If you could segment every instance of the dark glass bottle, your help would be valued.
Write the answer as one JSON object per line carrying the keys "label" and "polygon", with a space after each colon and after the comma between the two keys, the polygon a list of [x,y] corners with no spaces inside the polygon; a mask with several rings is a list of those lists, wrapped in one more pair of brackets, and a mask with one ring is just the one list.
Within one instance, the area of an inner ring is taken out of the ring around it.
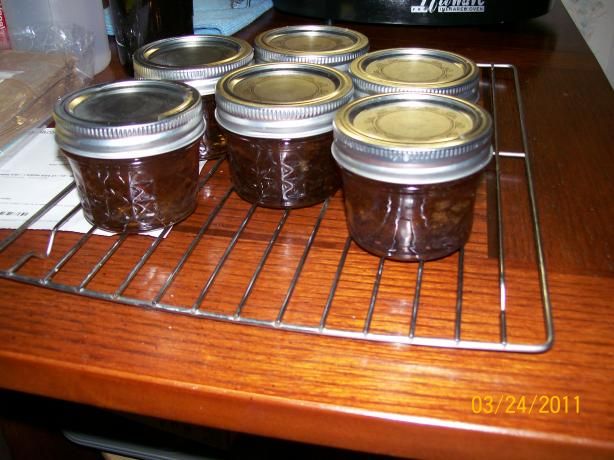
{"label": "dark glass bottle", "polygon": [[129,74],[133,76],[132,56],[135,51],[144,44],[163,38],[193,34],[193,5],[192,0],[176,0],[172,1],[164,0],[110,0],[109,2],[120,62]]}

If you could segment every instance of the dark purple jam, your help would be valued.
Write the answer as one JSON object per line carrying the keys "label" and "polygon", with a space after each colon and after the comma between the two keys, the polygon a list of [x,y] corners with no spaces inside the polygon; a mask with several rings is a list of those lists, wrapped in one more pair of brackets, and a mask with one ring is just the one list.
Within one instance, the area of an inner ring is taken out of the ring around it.
{"label": "dark purple jam", "polygon": [[222,157],[227,153],[226,140],[222,131],[215,117],[215,113],[216,103],[214,94],[210,94],[201,96],[203,107],[203,115],[206,125],[205,133],[204,133],[200,147],[200,158],[203,160],[217,159]]}
{"label": "dark purple jam", "polygon": [[355,242],[368,251],[380,256],[403,261],[424,261],[440,258],[451,254],[461,248],[468,240],[472,226],[474,205],[478,186],[482,175],[481,172],[461,179],[438,184],[412,185],[393,184],[362,177],[342,168],[346,213],[350,233]]}
{"label": "dark purple jam", "polygon": [[341,182],[338,167],[331,154],[332,132],[307,137],[288,139],[272,139],[258,138],[241,135],[225,130],[228,149],[228,158],[233,186],[238,194],[245,200],[265,207],[280,208],[295,208],[309,206],[323,201],[334,193],[339,187]]}
{"label": "dark purple jam", "polygon": [[194,211],[197,201],[199,166],[199,140],[174,151],[142,158],[124,159],[98,159],[79,156],[63,151],[71,165],[85,217],[91,224],[112,232],[139,232],[157,229],[179,222],[187,217]]}

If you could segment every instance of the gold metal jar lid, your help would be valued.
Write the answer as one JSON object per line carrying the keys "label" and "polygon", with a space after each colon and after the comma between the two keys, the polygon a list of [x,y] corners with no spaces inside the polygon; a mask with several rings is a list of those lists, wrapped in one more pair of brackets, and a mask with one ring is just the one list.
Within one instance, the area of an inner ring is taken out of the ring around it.
{"label": "gold metal jar lid", "polygon": [[446,182],[466,177],[483,169],[491,159],[492,153],[491,143],[492,119],[484,109],[459,98],[421,93],[391,93],[370,96],[358,99],[341,108],[337,113],[333,124],[334,141],[332,151],[335,160],[344,168],[359,175],[384,182],[406,184],[421,184]]}
{"label": "gold metal jar lid", "polygon": [[420,48],[394,48],[370,52],[354,60],[350,65],[349,70],[358,95],[366,95],[397,92],[423,92],[454,96],[473,102],[479,98],[479,69],[472,61],[458,54],[440,50]]}
{"label": "gold metal jar lid", "polygon": [[253,62],[254,55],[252,46],[244,40],[233,37],[210,35],[195,35],[166,38],[144,45],[135,52],[133,59],[135,77],[141,79],[168,80],[181,81],[189,84],[199,90],[202,95],[213,94],[217,80],[227,73],[238,68],[243,67]]}
{"label": "gold metal jar lid", "polygon": [[332,131],[332,120],[337,110],[352,99],[353,89],[351,80],[347,74],[331,67],[314,64],[288,63],[268,63],[244,67],[228,74],[219,80],[216,89],[216,118],[220,125],[229,130],[244,135],[268,138],[304,137]]}
{"label": "gold metal jar lid", "polygon": [[346,70],[352,60],[366,53],[369,48],[369,40],[364,34],[350,29],[335,26],[315,25],[303,25],[299,26],[287,26],[266,31],[259,34],[254,41],[255,54],[257,62],[296,62],[320,64],[335,67],[341,70]]}

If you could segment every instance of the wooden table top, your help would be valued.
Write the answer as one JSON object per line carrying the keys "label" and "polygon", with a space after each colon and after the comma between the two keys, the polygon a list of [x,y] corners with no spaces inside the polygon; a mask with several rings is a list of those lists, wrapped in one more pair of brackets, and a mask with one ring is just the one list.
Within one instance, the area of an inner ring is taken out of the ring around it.
{"label": "wooden table top", "polygon": [[[201,318],[100,300],[4,279],[0,280],[0,387],[119,410],[255,434],[406,457],[457,458],[521,457],[606,458],[614,457],[614,313],[612,309],[614,260],[612,164],[614,94],[596,61],[559,1],[548,15],[519,24],[469,28],[439,28],[346,24],[370,37],[371,49],[411,46],[447,49],[484,63],[509,63],[518,68],[555,335],[551,350],[539,354],[456,349],[323,336]],[[177,258],[219,206],[218,214],[162,301],[187,309],[208,279],[247,213],[253,213],[223,269],[203,297],[202,310],[232,315],[281,215],[278,211],[254,209],[233,194],[223,201],[229,182],[224,162],[201,191],[201,204],[194,216],[176,227],[126,288],[125,295],[135,299],[154,295],[171,273]],[[509,342],[542,343],[546,340],[527,197],[525,170],[513,159],[501,159],[501,178],[504,209],[506,270],[509,294],[507,326]],[[497,252],[491,173],[480,189],[473,235],[465,251],[462,339],[500,342]],[[301,324],[319,319],[347,237],[341,191],[331,200],[283,319]],[[292,211],[242,312],[258,319],[275,318],[322,207]],[[365,321],[380,260],[351,244],[326,326],[360,330]],[[416,334],[426,337],[454,336],[457,255],[425,266]],[[371,329],[386,334],[409,330],[417,265],[386,262],[372,318]],[[111,293],[152,240],[145,237],[130,237],[86,288]],[[51,281],[68,285],[78,283],[87,267],[109,248],[111,239],[93,236]],[[501,94],[501,151],[522,149],[509,97],[514,80],[504,75],[495,82],[495,92]],[[29,261],[17,272],[25,276],[42,277],[80,236],[60,231],[50,260]],[[6,270],[24,250],[43,248],[49,232],[29,231],[0,254],[0,269]],[[315,22],[271,10],[237,35],[251,41],[257,32],[282,25]],[[126,77],[115,59],[97,78],[98,82]],[[483,95],[493,89],[485,82]]]}

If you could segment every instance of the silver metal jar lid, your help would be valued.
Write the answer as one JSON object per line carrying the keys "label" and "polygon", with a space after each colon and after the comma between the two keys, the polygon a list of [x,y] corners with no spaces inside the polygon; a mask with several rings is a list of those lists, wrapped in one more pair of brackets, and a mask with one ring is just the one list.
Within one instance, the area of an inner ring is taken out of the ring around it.
{"label": "silver metal jar lid", "polygon": [[202,95],[213,94],[218,79],[228,72],[252,63],[254,56],[253,49],[249,43],[239,38],[213,35],[197,35],[166,38],[144,45],[136,51],[133,57],[134,72],[136,78],[160,80],[172,80],[185,82],[198,89]]}
{"label": "silver metal jar lid", "polygon": [[143,80],[128,80],[116,82],[100,84],[72,92],[58,101],[54,108],[54,117],[56,125],[56,140],[60,148],[83,157],[109,159],[142,158],[172,151],[184,147],[202,136],[205,127],[202,115],[202,104],[200,95],[197,90],[188,85],[178,82]]}
{"label": "silver metal jar lid", "polygon": [[338,111],[333,124],[334,140],[332,150],[333,156],[340,166],[358,175],[384,182],[403,184],[428,184],[446,182],[466,177],[483,169],[490,161],[492,154],[491,142],[492,122],[490,115],[480,107],[455,97],[412,93],[390,93],[359,98]]}
{"label": "silver metal jar lid", "polygon": [[303,62],[327,65],[346,70],[350,62],[357,57],[366,53],[369,48],[369,39],[364,35],[356,31],[342,27],[319,25],[302,25],[300,26],[287,26],[266,31],[259,34],[254,41],[254,45],[257,62]]}
{"label": "silver metal jar lid", "polygon": [[419,48],[394,48],[370,52],[358,58],[351,63],[349,68],[357,93],[366,95],[395,92],[424,92],[454,96],[474,102],[479,98],[479,69],[472,61],[458,54],[439,50]]}
{"label": "silver metal jar lid", "polygon": [[312,64],[288,63],[271,63],[255,65],[239,69],[223,77],[218,83],[216,90],[216,118],[220,125],[233,132],[244,135],[263,138],[272,138],[305,137],[332,131],[332,120],[336,111],[353,98],[353,88],[351,80],[347,74],[327,66]]}

